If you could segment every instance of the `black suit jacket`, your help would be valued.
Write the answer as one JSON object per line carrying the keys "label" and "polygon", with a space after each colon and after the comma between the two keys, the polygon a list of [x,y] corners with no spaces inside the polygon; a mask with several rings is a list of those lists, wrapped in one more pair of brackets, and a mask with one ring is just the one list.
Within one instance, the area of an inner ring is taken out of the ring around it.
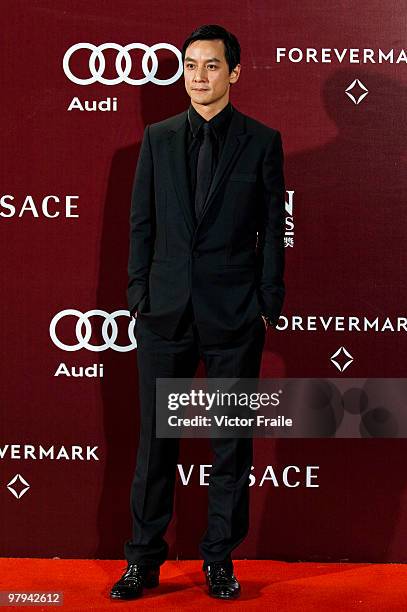
{"label": "black suit jacket", "polygon": [[186,111],[160,122],[146,126],[134,180],[130,216],[130,248],[128,268],[129,280],[127,294],[129,311],[138,315],[152,331],[168,339],[172,339],[190,298],[191,298],[200,339],[206,343],[225,343],[263,312],[276,325],[281,312],[285,293],[283,277],[284,267],[285,189],[283,170],[283,154],[281,133],[234,109],[221,156],[199,222],[195,222],[188,180],[185,147]]}

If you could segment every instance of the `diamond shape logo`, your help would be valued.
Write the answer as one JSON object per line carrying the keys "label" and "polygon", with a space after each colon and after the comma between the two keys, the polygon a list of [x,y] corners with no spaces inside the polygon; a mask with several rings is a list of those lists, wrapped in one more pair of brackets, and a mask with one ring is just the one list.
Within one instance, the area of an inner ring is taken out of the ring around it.
{"label": "diamond shape logo", "polygon": [[[16,474],[12,480],[7,484],[7,487],[12,494],[18,499],[19,499],[27,492],[30,487],[29,483],[19,474]],[[17,488],[12,487],[17,483]]]}
{"label": "diamond shape logo", "polygon": [[347,88],[345,91],[346,94],[356,105],[360,103],[367,95],[369,93],[368,90],[359,79],[355,79]]}
{"label": "diamond shape logo", "polygon": [[351,354],[347,351],[345,347],[341,346],[331,357],[330,359],[340,372],[342,372],[353,362],[353,358]]}

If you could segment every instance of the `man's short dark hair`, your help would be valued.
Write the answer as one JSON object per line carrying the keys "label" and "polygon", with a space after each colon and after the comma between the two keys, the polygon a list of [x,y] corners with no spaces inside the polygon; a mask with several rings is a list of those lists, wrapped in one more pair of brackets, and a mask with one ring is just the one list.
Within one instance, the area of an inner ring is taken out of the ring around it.
{"label": "man's short dark hair", "polygon": [[236,36],[221,26],[217,25],[202,25],[192,32],[190,36],[185,41],[182,47],[182,60],[184,63],[186,49],[192,42],[199,40],[209,40],[220,39],[223,41],[225,49],[225,57],[229,67],[229,74],[238,63],[240,63],[240,54],[241,50],[240,45]]}

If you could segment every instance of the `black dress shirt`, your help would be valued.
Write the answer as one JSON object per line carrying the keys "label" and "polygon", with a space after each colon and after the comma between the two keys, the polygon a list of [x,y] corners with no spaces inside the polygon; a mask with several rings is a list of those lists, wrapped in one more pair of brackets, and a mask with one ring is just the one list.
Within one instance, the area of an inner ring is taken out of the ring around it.
{"label": "black dress shirt", "polygon": [[[187,166],[191,198],[193,203],[195,197],[197,160],[202,137],[201,125],[206,121],[204,117],[198,113],[191,103],[188,110],[187,117],[186,144],[187,162]],[[214,175],[224,144],[231,117],[234,109],[229,101],[228,103],[222,110],[209,120],[212,129],[215,136],[214,142],[212,176]]]}

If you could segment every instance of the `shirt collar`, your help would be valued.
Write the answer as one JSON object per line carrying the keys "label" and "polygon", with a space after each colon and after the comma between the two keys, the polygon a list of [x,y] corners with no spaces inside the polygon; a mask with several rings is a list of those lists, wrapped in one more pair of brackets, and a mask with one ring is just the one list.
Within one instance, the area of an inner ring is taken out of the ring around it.
{"label": "shirt collar", "polygon": [[[233,107],[229,101],[227,105],[210,120],[208,120],[216,135],[219,136],[222,131],[225,130],[229,122],[233,111]],[[203,116],[199,114],[197,110],[196,110],[191,103],[188,112],[188,117],[190,128],[194,137],[196,137],[201,126],[206,121]]]}

